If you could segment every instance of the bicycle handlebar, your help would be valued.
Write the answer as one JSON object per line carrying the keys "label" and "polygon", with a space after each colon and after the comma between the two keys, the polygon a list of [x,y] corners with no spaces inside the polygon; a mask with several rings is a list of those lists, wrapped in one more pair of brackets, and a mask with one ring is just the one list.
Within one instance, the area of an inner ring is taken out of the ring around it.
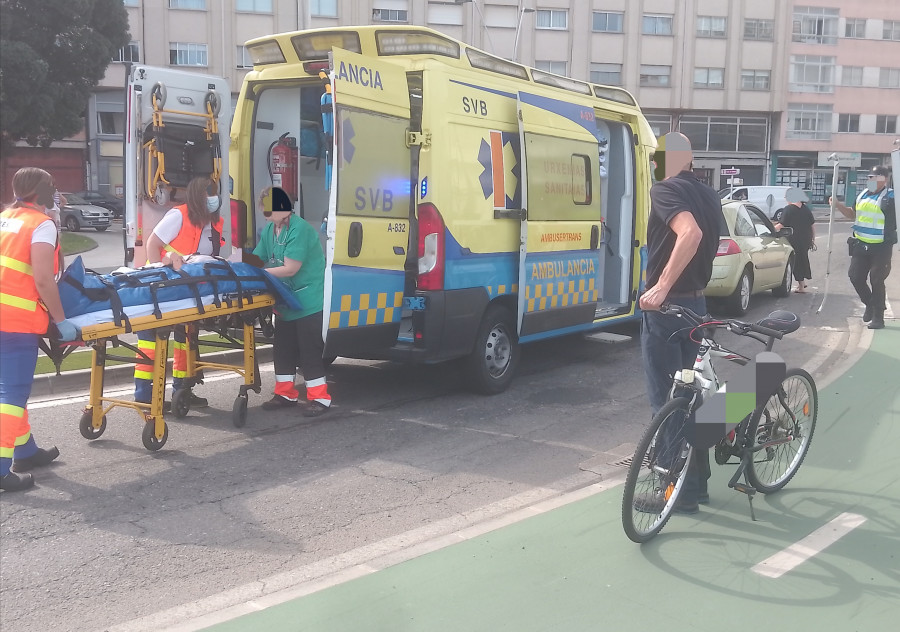
{"label": "bicycle handlebar", "polygon": [[691,320],[695,321],[695,325],[698,327],[710,326],[715,327],[725,327],[739,335],[746,335],[750,332],[758,333],[766,336],[770,338],[782,339],[784,335],[782,332],[754,323],[749,323],[737,320],[715,321],[711,321],[704,317],[697,314],[688,308],[683,306],[667,304],[663,304],[660,308],[660,313],[674,315],[680,317],[686,316]]}

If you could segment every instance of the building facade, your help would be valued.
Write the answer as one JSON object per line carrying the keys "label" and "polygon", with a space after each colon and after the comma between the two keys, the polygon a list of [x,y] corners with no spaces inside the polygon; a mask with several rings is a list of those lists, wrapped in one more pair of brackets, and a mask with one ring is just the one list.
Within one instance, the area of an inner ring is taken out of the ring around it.
{"label": "building facade", "polygon": [[122,187],[122,137],[126,62],[182,68],[227,77],[235,96],[250,65],[242,43],[252,38],[275,32],[356,24],[411,24],[428,26],[494,54],[555,73],[626,88],[636,96],[656,132],[683,131],[695,147],[695,172],[717,189],[734,184],[791,184],[806,189],[819,204],[830,194],[831,167],[827,157],[837,151],[843,163],[839,193],[853,194],[862,169],[888,162],[900,111],[900,3],[895,0],[810,0],[810,5],[777,0],[125,0],[133,42],[121,51],[91,101],[86,121],[88,188],[117,193]]}

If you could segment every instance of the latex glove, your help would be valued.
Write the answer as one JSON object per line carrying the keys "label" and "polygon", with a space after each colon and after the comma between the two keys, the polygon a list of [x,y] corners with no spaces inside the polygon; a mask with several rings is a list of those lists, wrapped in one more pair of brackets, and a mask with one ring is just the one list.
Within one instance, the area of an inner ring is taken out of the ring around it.
{"label": "latex glove", "polygon": [[79,335],[78,329],[70,320],[64,320],[56,324],[56,327],[59,333],[59,340],[62,342],[70,342],[75,340]]}

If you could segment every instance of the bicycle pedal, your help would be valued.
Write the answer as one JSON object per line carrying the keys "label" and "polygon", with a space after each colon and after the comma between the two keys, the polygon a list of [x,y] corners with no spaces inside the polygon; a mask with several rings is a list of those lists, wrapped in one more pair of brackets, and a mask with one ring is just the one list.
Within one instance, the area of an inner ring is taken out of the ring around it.
{"label": "bicycle pedal", "polygon": [[757,491],[755,488],[748,484],[741,483],[737,483],[733,485],[733,489],[739,492],[744,493],[751,497],[755,495]]}

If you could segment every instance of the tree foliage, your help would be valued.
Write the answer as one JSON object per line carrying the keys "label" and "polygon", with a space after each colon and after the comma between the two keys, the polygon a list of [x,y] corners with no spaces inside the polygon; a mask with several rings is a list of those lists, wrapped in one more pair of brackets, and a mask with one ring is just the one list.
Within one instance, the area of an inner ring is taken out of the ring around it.
{"label": "tree foliage", "polygon": [[72,136],[82,129],[84,115],[92,90],[103,77],[107,67],[115,53],[129,42],[127,12],[121,0],[0,0],[0,132],[0,140],[4,148],[21,139],[32,145],[48,146],[52,141]]}

